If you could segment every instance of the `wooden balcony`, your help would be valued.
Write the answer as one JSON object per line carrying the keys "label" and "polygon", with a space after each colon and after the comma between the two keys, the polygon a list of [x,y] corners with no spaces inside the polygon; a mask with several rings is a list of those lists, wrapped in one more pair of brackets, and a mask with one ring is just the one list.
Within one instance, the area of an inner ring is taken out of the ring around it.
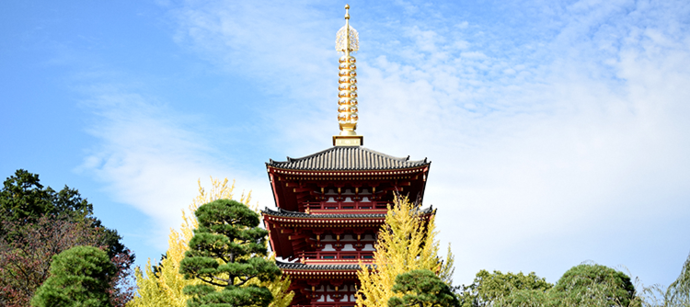
{"label": "wooden balcony", "polygon": [[364,263],[369,263],[373,262],[373,251],[317,251],[315,252],[304,252],[300,253],[300,262],[306,264],[322,264],[353,263],[357,263],[360,261]]}
{"label": "wooden balcony", "polygon": [[377,209],[386,211],[387,205],[391,202],[385,201],[354,201],[349,198],[341,201],[332,201],[310,202],[305,202],[304,204],[305,208],[308,208],[310,212],[318,212],[322,210],[368,210],[366,209],[372,210]]}

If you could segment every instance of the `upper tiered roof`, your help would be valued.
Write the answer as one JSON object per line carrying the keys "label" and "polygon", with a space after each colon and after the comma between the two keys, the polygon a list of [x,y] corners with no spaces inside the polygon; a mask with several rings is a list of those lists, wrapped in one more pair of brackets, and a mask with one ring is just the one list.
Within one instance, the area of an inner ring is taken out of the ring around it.
{"label": "upper tiered roof", "polygon": [[413,168],[430,164],[427,159],[415,161],[410,161],[408,156],[404,158],[393,157],[370,149],[358,146],[343,147],[337,146],[300,158],[293,158],[287,157],[287,161],[278,161],[270,160],[267,164],[267,166],[283,169],[298,170],[322,171],[351,170],[393,170]]}

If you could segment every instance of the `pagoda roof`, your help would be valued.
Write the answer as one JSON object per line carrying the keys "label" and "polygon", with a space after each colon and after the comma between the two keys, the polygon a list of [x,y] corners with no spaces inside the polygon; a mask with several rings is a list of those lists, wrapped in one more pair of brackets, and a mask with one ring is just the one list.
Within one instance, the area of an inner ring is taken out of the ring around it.
{"label": "pagoda roof", "polygon": [[359,146],[337,146],[300,158],[295,158],[287,157],[287,161],[280,161],[268,160],[267,166],[283,169],[298,170],[331,171],[344,170],[396,170],[413,168],[431,164],[427,160],[409,161],[410,157],[401,158],[395,157],[366,148]]}
{"label": "pagoda roof", "polygon": [[[266,208],[261,212],[266,215],[283,217],[296,218],[318,219],[341,218],[385,218],[386,213],[363,213],[359,214],[347,213],[321,214],[312,214],[303,212],[291,211],[279,208],[275,210],[264,207]],[[420,210],[422,214],[428,214],[433,213],[433,209],[431,205],[430,207]]]}

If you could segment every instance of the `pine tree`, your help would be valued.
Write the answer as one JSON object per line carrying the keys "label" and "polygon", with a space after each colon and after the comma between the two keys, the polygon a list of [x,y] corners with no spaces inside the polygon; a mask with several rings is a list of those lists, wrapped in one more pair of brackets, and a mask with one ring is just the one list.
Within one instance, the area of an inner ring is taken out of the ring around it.
{"label": "pine tree", "polygon": [[[194,296],[186,302],[189,307],[216,306],[258,306],[267,307],[273,299],[271,292],[265,287],[256,284],[251,281],[258,278],[262,282],[272,281],[282,273],[273,261],[265,259],[267,252],[266,243],[267,231],[258,227],[259,223],[259,215],[240,202],[222,199],[202,205],[195,212],[199,225],[190,241],[189,248],[180,264],[180,272],[184,273],[186,279],[200,279],[204,284],[189,285],[184,288],[185,294]],[[221,291],[214,287],[222,287]]]}
{"label": "pine tree", "polygon": [[57,191],[40,183],[39,175],[20,169],[14,175],[7,178],[0,187],[0,306],[28,306],[36,290],[48,277],[52,257],[75,246],[85,245],[103,248],[117,268],[118,272],[110,281],[109,294],[113,305],[122,306],[133,297],[133,288],[129,286],[130,267],[134,261],[134,255],[120,242],[121,238],[116,231],[103,226],[100,220],[93,215],[93,206],[77,190],[65,186],[62,190]]}
{"label": "pine tree", "polygon": [[39,287],[31,301],[32,306],[42,307],[65,306],[88,306],[99,307],[111,306],[107,291],[109,283],[116,271],[115,265],[111,263],[107,253],[97,248],[89,246],[76,246],[53,257],[50,272],[51,276]]}
{"label": "pine tree", "polygon": [[391,297],[388,302],[388,307],[460,307],[458,300],[452,291],[449,285],[443,282],[433,271],[425,270],[415,270],[401,274],[396,277],[396,282],[392,290],[396,293],[402,295],[402,298],[397,296]]}
{"label": "pine tree", "polygon": [[406,197],[396,196],[393,206],[388,208],[385,223],[379,232],[374,257],[375,269],[369,269],[365,264],[360,264],[361,269],[357,274],[362,285],[357,294],[357,306],[378,307],[376,306],[386,307],[390,298],[394,296],[402,297],[402,295],[394,293],[393,289],[397,275],[416,270],[429,270],[437,274],[442,281],[450,286],[453,269],[453,257],[449,247],[445,263],[438,255],[439,243],[435,238],[437,234],[434,221],[435,214],[431,214],[428,218],[421,214],[418,204],[410,202]]}
{"label": "pine tree", "polygon": [[[191,296],[183,294],[183,288],[188,285],[199,284],[199,280],[186,280],[179,270],[179,264],[184,257],[184,253],[188,250],[189,242],[193,235],[193,230],[197,228],[198,223],[193,213],[203,204],[220,199],[233,199],[235,184],[229,185],[227,179],[221,181],[211,177],[211,187],[208,192],[198,180],[199,193],[187,210],[182,211],[183,222],[179,231],[172,228],[168,239],[169,247],[163,259],[153,268],[150,260],[144,270],[137,269],[135,275],[138,288],[137,295],[127,307],[182,307],[186,306],[186,302]],[[272,281],[260,283],[258,280],[254,281],[268,288],[274,297],[271,307],[287,307],[295,294],[291,291],[287,291],[291,281],[285,276]],[[242,194],[239,201],[250,207],[255,213],[258,209],[256,205],[250,206],[251,192],[246,195]]]}

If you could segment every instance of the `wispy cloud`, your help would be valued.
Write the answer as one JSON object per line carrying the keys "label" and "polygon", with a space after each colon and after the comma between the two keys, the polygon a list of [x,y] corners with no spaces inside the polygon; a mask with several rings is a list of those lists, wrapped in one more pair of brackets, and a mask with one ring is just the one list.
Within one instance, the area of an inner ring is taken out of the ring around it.
{"label": "wispy cloud", "polygon": [[[563,28],[550,40],[528,43],[542,45],[542,50],[507,51],[508,56],[488,55],[481,50],[487,42],[468,39],[468,47],[449,61],[437,61],[425,54],[431,50],[443,50],[443,46],[429,46],[429,41],[417,42],[407,50],[410,61],[392,61],[384,57],[366,63],[361,72],[362,130],[381,147],[418,156],[431,156],[434,164],[426,200],[438,205],[444,212],[439,221],[444,239],[461,248],[462,280],[467,281],[480,269],[538,270],[554,281],[564,270],[555,264],[564,261],[580,261],[590,257],[610,257],[599,249],[603,241],[616,241],[623,233],[611,229],[643,228],[645,245],[666,234],[658,230],[665,219],[678,215],[688,216],[690,165],[683,157],[690,154],[690,126],[684,118],[689,114],[687,83],[690,79],[690,46],[687,35],[680,35],[677,22],[682,16],[669,8],[662,19],[645,19],[647,8],[643,3],[625,7],[576,4],[566,10],[574,12],[559,22]],[[635,261],[638,267],[652,253],[638,253],[615,261]],[[569,236],[594,237],[599,241],[571,242]],[[516,246],[534,246],[533,250],[515,255]],[[367,102],[376,102],[376,112],[367,116]],[[643,266],[644,274],[660,276]],[[418,29],[410,29],[409,36],[419,35]],[[529,54],[543,55],[543,61]],[[631,245],[624,248],[632,251],[638,248]]]}
{"label": "wispy cloud", "polygon": [[252,176],[241,170],[234,169],[230,166],[235,161],[226,157],[205,133],[208,127],[204,127],[201,115],[183,115],[154,98],[126,91],[116,86],[98,86],[89,90],[91,98],[82,103],[95,114],[88,132],[97,139],[97,145],[90,149],[80,170],[93,175],[105,185],[107,191],[117,202],[132,206],[152,218],[155,224],[150,229],[156,233],[145,237],[149,242],[163,251],[166,247],[168,231],[171,227],[177,228],[181,222],[181,210],[186,209],[197,194],[196,180],[200,179],[207,185],[209,177],[236,179],[238,184],[238,193],[242,192],[242,187],[258,189],[258,200],[263,204],[270,204],[266,191],[260,191],[264,185],[257,184],[260,176]]}
{"label": "wispy cloud", "polygon": [[[644,264],[660,259],[650,251],[656,237],[667,235],[663,224],[673,216],[689,216],[690,183],[690,125],[686,119],[690,112],[686,97],[690,97],[690,37],[687,23],[688,5],[683,2],[582,1],[571,3],[525,3],[518,8],[499,3],[483,17],[475,17],[459,8],[403,2],[394,8],[374,6],[358,17],[353,9],[353,24],[360,32],[362,50],[358,55],[361,124],[358,131],[366,136],[366,146],[394,155],[427,156],[434,162],[425,201],[441,208],[438,222],[444,242],[452,242],[459,257],[458,282],[469,282],[479,269],[536,271],[553,281],[570,266],[587,259],[627,264],[650,283],[658,282],[677,266],[671,263],[658,274]],[[170,16],[176,27],[176,41],[193,53],[225,69],[228,74],[259,81],[274,100],[246,102],[265,104],[266,137],[285,155],[307,154],[328,146],[330,135],[336,132],[336,56],[333,46],[334,33],[342,25],[341,10],[327,11],[308,1],[288,4],[186,3],[171,9]],[[195,193],[178,188],[190,179],[224,172],[220,149],[194,127],[197,122],[143,96],[124,92],[100,91],[91,102],[102,121],[91,132],[102,141],[84,165],[108,184],[121,200],[166,221],[175,219],[180,209]],[[615,242],[626,235],[618,254],[601,247]],[[681,234],[672,234],[678,242],[688,239]],[[262,192],[265,198],[270,202],[270,192]],[[637,237],[639,246],[629,243]]]}

